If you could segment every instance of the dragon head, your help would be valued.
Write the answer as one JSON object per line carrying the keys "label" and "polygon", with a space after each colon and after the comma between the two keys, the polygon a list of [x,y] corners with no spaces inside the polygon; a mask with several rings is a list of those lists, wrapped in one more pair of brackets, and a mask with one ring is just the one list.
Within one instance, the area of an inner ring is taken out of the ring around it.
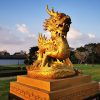
{"label": "dragon head", "polygon": [[50,15],[50,18],[45,20],[44,24],[45,30],[47,30],[51,32],[51,36],[53,37],[58,35],[59,36],[65,36],[66,38],[66,35],[69,30],[71,22],[71,20],[70,16],[67,15],[63,13],[55,12],[53,8],[51,11],[48,9],[48,5],[47,4],[46,9],[47,13]]}

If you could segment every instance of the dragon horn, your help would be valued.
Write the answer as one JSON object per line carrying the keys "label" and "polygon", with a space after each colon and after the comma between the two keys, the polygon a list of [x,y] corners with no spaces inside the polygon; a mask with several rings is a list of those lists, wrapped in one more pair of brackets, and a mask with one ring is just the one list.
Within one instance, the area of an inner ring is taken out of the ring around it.
{"label": "dragon horn", "polygon": [[41,40],[42,35],[43,34],[39,33],[39,37]]}
{"label": "dragon horn", "polygon": [[56,11],[55,13],[53,8],[51,11],[48,9],[48,5],[47,4],[46,9],[47,13],[51,16],[57,16],[58,13]]}
{"label": "dragon horn", "polygon": [[39,39],[40,37],[40,32],[39,34]]}

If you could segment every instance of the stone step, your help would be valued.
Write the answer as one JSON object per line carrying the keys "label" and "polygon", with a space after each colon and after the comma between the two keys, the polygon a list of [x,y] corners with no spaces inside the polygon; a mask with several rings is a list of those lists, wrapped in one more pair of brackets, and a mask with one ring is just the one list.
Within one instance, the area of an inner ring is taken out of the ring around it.
{"label": "stone step", "polygon": [[31,86],[42,89],[48,91],[53,91],[61,89],[68,88],[72,86],[80,85],[81,84],[87,83],[91,81],[91,77],[87,75],[81,75],[79,76],[75,76],[71,78],[56,79],[34,79],[27,76],[17,76],[17,82]]}

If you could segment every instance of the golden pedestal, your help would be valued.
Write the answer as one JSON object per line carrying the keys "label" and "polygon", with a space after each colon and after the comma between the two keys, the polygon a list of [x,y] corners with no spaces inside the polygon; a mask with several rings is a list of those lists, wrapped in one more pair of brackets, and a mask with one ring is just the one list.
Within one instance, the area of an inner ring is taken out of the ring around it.
{"label": "golden pedestal", "polygon": [[94,95],[98,93],[98,83],[93,81],[91,81],[91,77],[86,75],[79,75],[81,76],[70,77],[72,78],[56,79],[33,79],[27,76],[17,76],[17,81],[15,82],[11,82],[10,85],[10,94],[12,94],[25,100],[82,100],[90,96]]}

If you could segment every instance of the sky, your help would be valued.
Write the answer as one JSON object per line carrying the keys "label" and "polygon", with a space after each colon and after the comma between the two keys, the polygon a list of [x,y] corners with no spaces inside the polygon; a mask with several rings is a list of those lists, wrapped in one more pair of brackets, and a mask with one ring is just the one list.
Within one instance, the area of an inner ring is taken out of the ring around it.
{"label": "sky", "polygon": [[46,6],[48,3],[49,9],[55,8],[54,9],[54,10],[60,12],[65,13],[65,14],[70,16],[71,18],[72,23],[69,31],[67,37],[68,42],[70,47],[76,48],[84,45],[90,43],[100,43],[100,0],[0,0],[0,51],[5,50],[6,50],[12,54],[15,52],[19,52],[19,51],[23,50],[27,52],[29,51],[30,47],[37,46],[38,44],[37,40],[38,38],[38,34],[40,33],[45,34],[48,38],[50,37],[50,33],[46,31],[44,31],[43,23],[45,19],[49,18],[49,16],[46,11]]}

